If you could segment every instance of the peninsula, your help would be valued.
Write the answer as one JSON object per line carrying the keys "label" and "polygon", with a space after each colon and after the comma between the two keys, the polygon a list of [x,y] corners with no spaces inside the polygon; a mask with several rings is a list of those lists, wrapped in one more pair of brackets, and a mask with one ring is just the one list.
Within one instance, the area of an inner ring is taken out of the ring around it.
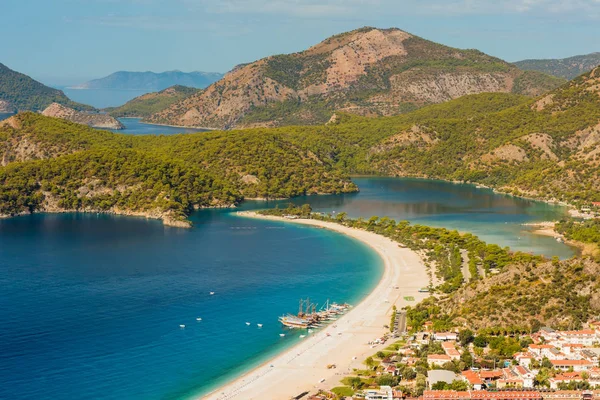
{"label": "peninsula", "polygon": [[[428,286],[430,281],[427,270],[419,255],[413,250],[402,247],[395,241],[374,233],[341,225],[337,223],[310,219],[286,219],[281,217],[260,215],[252,212],[237,212],[240,217],[267,219],[273,221],[294,223],[319,228],[329,229],[349,236],[365,243],[378,253],[381,258],[384,269],[381,279],[376,288],[359,304],[333,324],[313,335],[308,336],[304,341],[259,367],[203,398],[214,400],[221,399],[262,399],[267,392],[269,398],[290,398],[303,392],[320,388],[329,388],[337,385],[342,375],[355,368],[360,368],[362,360],[373,352],[373,348],[367,343],[381,337],[386,331],[384,325],[389,324],[394,305],[400,308],[409,304],[406,299],[421,301],[428,294],[419,292],[421,288]],[[336,369],[328,369],[327,365],[336,364]]]}

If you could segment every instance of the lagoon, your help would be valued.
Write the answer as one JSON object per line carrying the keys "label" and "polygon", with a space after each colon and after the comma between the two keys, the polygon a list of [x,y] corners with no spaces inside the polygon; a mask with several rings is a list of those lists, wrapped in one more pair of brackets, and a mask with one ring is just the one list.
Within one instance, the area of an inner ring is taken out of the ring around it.
{"label": "lagoon", "polygon": [[[279,315],[297,310],[299,297],[309,297],[320,304],[328,299],[356,304],[375,286],[381,274],[381,261],[371,249],[353,239],[321,229],[235,217],[235,210],[203,210],[192,215],[193,229],[167,228],[157,221],[108,215],[84,214],[33,215],[0,220],[0,280],[4,291],[0,309],[0,398],[167,399],[189,398],[205,392],[297,342],[296,334],[280,338]],[[530,235],[521,223],[560,218],[565,212],[564,208],[503,195],[469,185],[413,179],[355,177],[361,193],[336,196],[313,196],[291,200],[298,204],[309,202],[317,212],[346,212],[351,216],[384,216],[477,233],[485,239],[527,251],[568,257],[574,250],[551,239]],[[285,206],[289,201],[268,202],[248,201],[240,209]]]}

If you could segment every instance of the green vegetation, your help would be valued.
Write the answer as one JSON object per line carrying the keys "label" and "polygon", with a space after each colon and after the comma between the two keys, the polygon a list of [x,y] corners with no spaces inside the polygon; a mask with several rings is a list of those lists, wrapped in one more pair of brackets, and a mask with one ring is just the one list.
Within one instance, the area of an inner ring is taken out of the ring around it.
{"label": "green vegetation", "polygon": [[34,80],[28,76],[17,72],[10,69],[4,65],[0,63],[0,100],[7,101],[15,110],[20,111],[30,110],[33,111],[42,111],[51,104],[55,102],[74,109],[82,111],[90,111],[95,109],[92,107],[71,101],[62,91],[48,87]]}
{"label": "green vegetation", "polygon": [[538,71],[543,73],[570,80],[600,65],[600,52],[599,52],[589,54],[576,56],[562,59],[535,59],[519,61],[514,63],[518,68],[525,70]]}
{"label": "green vegetation", "polygon": [[198,89],[177,85],[158,92],[145,94],[137,97],[118,107],[105,108],[105,111],[115,118],[128,117],[135,117],[146,118],[153,114],[161,111],[167,108],[171,105],[201,91]]}
{"label": "green vegetation", "polygon": [[[48,201],[60,209],[85,210],[113,210],[144,211],[155,210],[172,218],[183,219],[194,207],[215,206],[227,206],[237,203],[244,197],[283,198],[307,194],[349,192],[357,189],[342,172],[317,160],[298,148],[276,132],[258,135],[246,130],[233,135],[224,132],[168,136],[132,136],[116,134],[26,112],[13,118],[22,126],[18,129],[6,127],[0,129],[0,153],[8,165],[0,169],[0,214],[15,214],[47,209]],[[24,158],[19,149],[24,143],[39,151]]]}
{"label": "green vegetation", "polygon": [[[408,324],[414,332],[420,330],[427,321],[433,321],[433,331],[444,331],[459,326],[467,326],[478,331],[479,335],[474,338],[472,330],[462,330],[459,335],[460,341],[466,343],[475,340],[475,346],[490,346],[499,357],[518,351],[520,343],[507,339],[503,342],[480,335],[502,335],[531,333],[546,325],[562,329],[577,328],[600,311],[600,281],[596,279],[600,272],[600,265],[591,259],[583,258],[561,261],[556,258],[550,261],[542,257],[519,252],[511,252],[496,245],[485,243],[472,234],[462,234],[442,228],[432,228],[378,217],[351,219],[339,215],[335,217],[313,213],[309,215],[303,217],[334,222],[383,235],[423,254],[426,262],[440,278],[442,283],[432,290],[441,294],[437,298],[431,297],[414,306],[406,307]],[[489,274],[492,270],[498,273],[487,277],[465,282],[460,271],[460,250],[466,250],[470,257]],[[260,212],[267,215],[281,215],[281,211],[265,210]],[[296,216],[301,214],[302,207],[296,207]],[[290,206],[289,214],[294,212]]]}

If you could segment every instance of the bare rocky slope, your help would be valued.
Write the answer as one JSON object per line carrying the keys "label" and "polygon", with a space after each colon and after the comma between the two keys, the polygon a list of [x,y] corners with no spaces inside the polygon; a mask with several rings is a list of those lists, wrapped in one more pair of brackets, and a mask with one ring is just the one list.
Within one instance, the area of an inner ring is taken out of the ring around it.
{"label": "bare rocky slope", "polygon": [[42,113],[44,116],[64,119],[72,122],[97,128],[114,129],[124,129],[124,126],[117,120],[110,115],[94,113],[80,112],[68,107],[63,106],[57,103],[53,103],[45,109]]}
{"label": "bare rocky slope", "polygon": [[535,96],[552,89],[565,81],[536,72],[523,72],[513,65],[475,50],[460,50],[428,41],[398,29],[379,29],[367,27],[332,37],[302,52],[286,55],[276,55],[237,67],[204,91],[178,102],[148,118],[149,122],[227,129],[235,127],[269,126],[322,123],[327,121],[335,109],[363,115],[394,115],[429,104],[442,102],[465,95],[486,92],[510,92]]}

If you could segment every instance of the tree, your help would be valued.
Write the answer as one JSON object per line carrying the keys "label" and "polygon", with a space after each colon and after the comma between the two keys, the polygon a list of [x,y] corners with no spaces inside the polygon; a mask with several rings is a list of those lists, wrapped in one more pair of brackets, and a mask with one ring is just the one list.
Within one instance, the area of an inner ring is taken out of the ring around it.
{"label": "tree", "polygon": [[373,361],[373,357],[370,356],[365,360],[365,364],[370,368],[372,368],[375,364],[374,359]]}
{"label": "tree", "polygon": [[350,377],[348,380],[349,385],[354,389],[359,389],[361,388],[363,384],[362,380],[358,377]]}
{"label": "tree", "polygon": [[414,369],[409,367],[405,367],[402,371],[401,373],[404,380],[412,380],[416,378],[417,374]]}
{"label": "tree", "polygon": [[487,346],[488,342],[487,336],[479,335],[475,337],[473,341],[474,346],[481,348],[485,348]]}
{"label": "tree", "polygon": [[474,336],[473,332],[469,329],[462,329],[464,330],[460,330],[458,335],[459,339],[460,342],[462,346],[465,346],[470,343],[474,340]]}

